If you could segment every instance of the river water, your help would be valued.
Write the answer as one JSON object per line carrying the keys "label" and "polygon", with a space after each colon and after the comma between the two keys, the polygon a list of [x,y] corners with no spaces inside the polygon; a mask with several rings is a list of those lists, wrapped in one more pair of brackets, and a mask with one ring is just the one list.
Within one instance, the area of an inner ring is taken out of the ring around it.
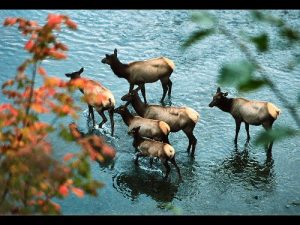
{"label": "river water", "polygon": [[[112,54],[114,48],[118,48],[118,56],[122,62],[127,62],[161,56],[166,56],[175,62],[176,68],[171,77],[173,84],[173,92],[169,103],[175,106],[185,105],[193,108],[200,113],[200,119],[194,132],[198,141],[195,158],[191,160],[186,152],[188,141],[183,132],[170,134],[170,141],[177,152],[177,162],[181,170],[184,181],[179,183],[174,167],[171,167],[170,179],[166,181],[162,179],[164,168],[157,162],[151,170],[147,159],[141,160],[140,167],[134,166],[134,151],[131,138],[127,134],[127,128],[118,114],[115,115],[115,137],[110,137],[110,123],[108,122],[97,133],[102,135],[117,150],[117,157],[113,166],[102,167],[92,162],[92,170],[94,178],[104,183],[105,187],[99,190],[99,197],[85,197],[81,200],[71,194],[65,201],[57,200],[62,206],[63,214],[111,215],[128,214],[132,215],[173,214],[203,215],[244,214],[250,215],[265,214],[300,214],[300,165],[299,138],[289,138],[274,144],[272,159],[267,161],[263,146],[255,146],[253,141],[263,128],[250,126],[250,131],[252,138],[249,146],[245,148],[246,133],[243,125],[240,132],[237,151],[233,143],[235,131],[235,123],[231,116],[216,108],[209,108],[208,105],[217,87],[217,76],[222,64],[244,58],[243,54],[231,42],[221,35],[213,35],[183,51],[180,47],[189,34],[198,27],[190,19],[193,10],[0,10],[0,21],[7,17],[17,16],[39,21],[43,23],[48,13],[62,13],[70,16],[78,25],[78,31],[64,30],[58,37],[70,47],[68,60],[59,61],[47,60],[42,64],[50,74],[66,79],[63,74],[85,68],[84,75],[100,82],[112,91],[118,105],[122,104],[121,98],[128,90],[129,85],[126,80],[116,77],[108,66],[99,61],[107,54]],[[291,46],[286,48],[283,41],[277,36],[276,28],[255,22],[251,18],[248,11],[227,10],[212,10],[211,12],[233,33],[243,32],[252,35],[265,31],[270,34],[272,51],[264,54],[257,54],[257,58],[263,65],[271,78],[290,101],[295,102],[300,90],[300,66],[293,71],[287,70],[287,63],[294,55],[299,54],[299,47]],[[16,28],[6,28],[2,26],[0,30],[1,41],[0,46],[0,83],[14,76],[16,68],[27,56],[23,49],[26,40],[18,32]],[[270,101],[282,109],[282,114],[273,126],[296,127],[287,110],[268,88],[263,88],[253,92],[241,94],[232,88],[221,87],[232,97],[241,96],[251,99]],[[292,10],[279,10],[270,12],[283,18],[295,28],[300,28],[300,11]],[[60,157],[69,151],[79,151],[77,144],[69,144],[52,135],[56,156]],[[162,90],[160,82],[146,85],[148,103],[157,104],[161,96]],[[87,108],[85,104],[79,103],[83,109],[77,122],[82,132],[88,132],[90,125],[87,121]],[[72,118],[64,118],[60,122],[66,124],[72,122]],[[81,94],[78,90],[73,97],[79,101]],[[3,103],[4,98],[1,93],[0,99]],[[100,121],[98,114],[95,120]]]}

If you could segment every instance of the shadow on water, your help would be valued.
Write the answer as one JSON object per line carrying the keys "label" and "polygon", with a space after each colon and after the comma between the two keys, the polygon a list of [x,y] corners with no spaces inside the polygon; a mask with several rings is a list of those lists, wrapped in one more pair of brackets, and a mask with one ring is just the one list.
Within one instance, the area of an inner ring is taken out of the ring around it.
{"label": "shadow on water", "polygon": [[249,154],[250,145],[247,142],[242,150],[239,150],[236,146],[230,156],[225,159],[217,170],[217,173],[222,176],[221,180],[226,183],[229,182],[238,182],[244,185],[244,187],[248,189],[256,188],[267,191],[271,191],[273,189],[275,177],[274,166],[274,161],[271,154],[266,154],[266,158],[263,164]]}
{"label": "shadow on water", "polygon": [[133,167],[125,172],[117,173],[113,178],[113,187],[126,198],[130,199],[132,201],[136,201],[140,195],[145,195],[150,197],[159,203],[167,203],[171,202],[177,193],[180,182],[175,182],[170,179],[166,180],[162,179],[161,175],[151,171],[151,173],[148,171],[135,166],[131,166]]}

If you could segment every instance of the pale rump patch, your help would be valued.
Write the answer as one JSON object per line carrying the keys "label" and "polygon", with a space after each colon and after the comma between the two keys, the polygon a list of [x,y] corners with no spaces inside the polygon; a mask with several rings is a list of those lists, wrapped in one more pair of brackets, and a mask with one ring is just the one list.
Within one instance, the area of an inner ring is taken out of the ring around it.
{"label": "pale rump patch", "polygon": [[169,144],[165,144],[163,148],[164,152],[166,155],[166,156],[170,158],[170,159],[174,157],[175,153],[175,149],[170,145]]}
{"label": "pale rump patch", "polygon": [[175,69],[175,65],[173,61],[167,58],[163,57],[163,58],[172,69],[173,71]]}
{"label": "pale rump patch", "polygon": [[159,121],[159,126],[162,131],[165,135],[168,135],[170,131],[170,126],[166,123],[163,121]]}
{"label": "pale rump patch", "polygon": [[277,119],[278,115],[279,116],[281,112],[282,111],[273,104],[268,102],[267,105],[268,111],[271,116],[275,119]]}
{"label": "pale rump patch", "polygon": [[187,107],[186,108],[186,112],[191,120],[193,120],[194,123],[197,123],[199,119],[200,116],[198,112],[197,113],[194,109]]}
{"label": "pale rump patch", "polygon": [[99,109],[103,107],[107,108],[116,106],[115,105],[115,100],[113,94],[106,88],[99,83],[91,80],[86,80],[86,82],[84,88],[84,96],[87,103]]}

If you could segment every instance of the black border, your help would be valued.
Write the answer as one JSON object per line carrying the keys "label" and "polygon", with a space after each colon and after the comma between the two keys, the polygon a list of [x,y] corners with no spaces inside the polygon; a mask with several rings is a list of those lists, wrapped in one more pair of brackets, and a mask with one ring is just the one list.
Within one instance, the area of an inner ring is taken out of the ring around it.
{"label": "black border", "polygon": [[[246,1],[240,0],[1,0],[1,9],[300,9],[300,2],[296,0],[250,0]],[[266,215],[258,216],[241,216],[237,215],[219,216],[143,216],[84,216],[78,215],[66,216],[4,216],[0,216],[1,224],[16,223],[28,224],[32,225],[37,224],[53,224],[57,223],[62,224],[70,224],[74,225],[79,224],[91,224],[100,223],[117,224],[141,224],[146,223],[158,225],[159,224],[194,224],[205,224],[210,223],[214,224],[251,223],[274,223],[286,224],[294,220],[299,220],[299,216],[270,216]]]}
{"label": "black border", "polygon": [[246,1],[240,0],[1,0],[1,8],[6,9],[300,9],[300,5],[298,0],[250,0]]}

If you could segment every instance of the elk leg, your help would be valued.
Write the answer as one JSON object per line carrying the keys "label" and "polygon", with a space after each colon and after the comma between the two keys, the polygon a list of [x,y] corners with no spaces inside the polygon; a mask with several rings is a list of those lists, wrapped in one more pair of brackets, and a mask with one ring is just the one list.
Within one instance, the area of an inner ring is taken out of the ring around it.
{"label": "elk leg", "polygon": [[141,92],[144,99],[144,103],[147,104],[146,96],[145,89],[145,84],[142,84],[141,87]]}
{"label": "elk leg", "polygon": [[139,165],[138,158],[142,156],[143,156],[141,152],[138,152],[136,155],[135,161],[134,162],[137,167]]}
{"label": "elk leg", "polygon": [[168,96],[170,97],[171,96],[172,86],[172,82],[169,78],[168,83]]}
{"label": "elk leg", "polygon": [[175,167],[179,176],[180,180],[182,180],[182,178],[179,167],[178,166],[175,159],[175,154],[174,156],[171,160],[170,158],[170,161]]}
{"label": "elk leg", "polygon": [[[268,131],[272,129],[272,127],[274,120],[272,121],[268,121],[262,124],[265,129],[266,130]],[[270,142],[267,148],[267,153],[270,154],[272,150],[273,142],[274,141],[270,141]]]}
{"label": "elk leg", "polygon": [[161,80],[161,82],[163,90],[163,94],[161,99],[160,102],[163,103],[163,102],[168,90],[168,84],[165,80]]}
{"label": "elk leg", "polygon": [[242,122],[237,120],[235,121],[236,123],[236,130],[234,142],[236,146],[237,145],[237,141],[238,135],[240,129],[241,123]]}
{"label": "elk leg", "polygon": [[114,136],[114,117],[113,119],[114,115],[114,108],[112,108],[108,110],[111,124],[111,136]]}
{"label": "elk leg", "polygon": [[134,84],[130,84],[129,88],[129,92],[131,92],[134,88]]}
{"label": "elk leg", "polygon": [[97,111],[102,118],[103,119],[101,123],[99,124],[99,128],[102,128],[103,124],[107,122],[107,119],[104,113],[104,110],[102,109],[98,111]]}
{"label": "elk leg", "polygon": [[153,157],[150,157],[150,161],[149,159],[150,164],[150,168],[154,167],[153,166]]}
{"label": "elk leg", "polygon": [[166,174],[164,178],[165,179],[167,179],[170,172],[170,167],[167,160],[165,159],[163,159],[162,162],[166,169]]}
{"label": "elk leg", "polygon": [[249,127],[249,123],[246,123],[245,121],[245,127],[247,134],[247,142],[251,141],[250,140]]}
{"label": "elk leg", "polygon": [[95,126],[95,122],[94,115],[93,107],[90,105],[88,105],[89,112],[88,116],[90,119],[90,115],[92,117],[93,127]]}
{"label": "elk leg", "polygon": [[194,157],[195,150],[197,142],[197,140],[193,134],[192,135],[192,150],[191,157]]}

